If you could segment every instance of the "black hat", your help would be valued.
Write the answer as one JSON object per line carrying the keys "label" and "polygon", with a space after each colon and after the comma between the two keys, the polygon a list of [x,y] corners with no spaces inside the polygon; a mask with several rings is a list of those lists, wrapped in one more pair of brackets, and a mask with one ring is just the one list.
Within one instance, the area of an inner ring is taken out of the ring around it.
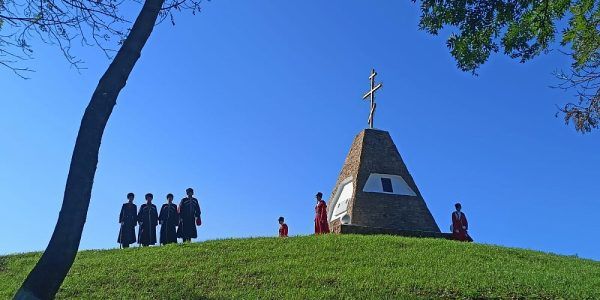
{"label": "black hat", "polygon": [[283,222],[284,220],[284,216],[283,218],[282,216],[278,218],[279,223],[280,222]]}
{"label": "black hat", "polygon": [[153,194],[151,193],[147,193],[145,196],[145,198],[150,198],[148,197],[153,198]]}
{"label": "black hat", "polygon": [[319,192],[315,195],[318,197],[322,197],[323,194],[320,192]]}
{"label": "black hat", "polygon": [[193,194],[194,190],[191,188],[187,188],[186,190],[186,194],[187,193],[191,191]]}
{"label": "black hat", "polygon": [[460,203],[456,203],[455,206],[455,208],[460,208],[461,206],[461,204]]}

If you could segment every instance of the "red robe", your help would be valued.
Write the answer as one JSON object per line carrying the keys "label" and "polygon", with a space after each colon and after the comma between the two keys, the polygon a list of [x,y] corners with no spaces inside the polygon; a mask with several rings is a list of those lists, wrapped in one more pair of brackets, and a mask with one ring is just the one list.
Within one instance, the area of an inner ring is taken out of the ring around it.
{"label": "red robe", "polygon": [[281,224],[279,230],[279,237],[288,237],[288,228],[287,224],[283,223],[285,224]]}
{"label": "red robe", "polygon": [[325,201],[321,200],[319,200],[317,205],[315,208],[315,234],[322,234],[329,233],[329,227],[327,217],[327,207]]}
{"label": "red robe", "polygon": [[452,231],[453,239],[461,241],[473,241],[470,237],[467,232],[468,228],[468,222],[465,214],[464,213],[456,211],[452,213]]}

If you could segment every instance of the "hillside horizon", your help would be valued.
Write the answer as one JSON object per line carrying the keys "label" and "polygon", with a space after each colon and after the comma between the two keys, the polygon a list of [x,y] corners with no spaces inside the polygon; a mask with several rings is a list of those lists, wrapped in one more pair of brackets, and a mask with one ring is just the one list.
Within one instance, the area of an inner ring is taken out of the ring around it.
{"label": "hillside horizon", "polygon": [[[492,298],[585,299],[600,298],[600,262],[591,260],[521,249],[436,239],[424,239],[393,236],[325,235],[321,236],[300,236],[283,239],[264,237],[214,240],[195,243],[141,248],[81,251],[58,294],[57,299],[81,298],[104,299],[126,298],[147,299],[156,297],[170,299],[235,299],[274,298],[298,299],[401,298]],[[0,256],[0,298],[10,298],[39,257],[40,252]]]}

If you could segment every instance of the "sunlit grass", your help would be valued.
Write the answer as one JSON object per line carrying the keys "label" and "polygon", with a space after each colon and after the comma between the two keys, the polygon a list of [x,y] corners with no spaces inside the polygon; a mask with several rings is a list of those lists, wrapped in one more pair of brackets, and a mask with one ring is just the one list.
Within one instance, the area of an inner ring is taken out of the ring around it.
{"label": "sunlit grass", "polygon": [[[328,235],[285,238],[263,238],[219,240],[191,244],[119,250],[89,251],[80,252],[57,297],[61,298],[128,299],[133,298],[156,299],[328,299],[471,298],[600,299],[600,262],[531,251],[442,240],[407,238],[388,236]],[[10,298],[39,257],[38,253],[0,257],[0,299]]]}

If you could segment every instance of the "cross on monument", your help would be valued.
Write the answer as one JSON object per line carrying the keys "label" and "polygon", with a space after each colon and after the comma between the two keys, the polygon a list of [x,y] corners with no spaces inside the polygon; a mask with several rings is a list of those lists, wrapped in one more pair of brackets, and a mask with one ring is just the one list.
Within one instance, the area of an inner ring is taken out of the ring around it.
{"label": "cross on monument", "polygon": [[375,77],[377,74],[373,68],[370,77],[369,75],[370,83],[370,91],[367,92],[363,97],[363,99],[367,99],[369,96],[371,107],[368,122],[370,128],[373,129],[373,123],[374,115],[376,107],[375,98],[375,93],[378,89],[382,87],[382,83],[375,85]]}

